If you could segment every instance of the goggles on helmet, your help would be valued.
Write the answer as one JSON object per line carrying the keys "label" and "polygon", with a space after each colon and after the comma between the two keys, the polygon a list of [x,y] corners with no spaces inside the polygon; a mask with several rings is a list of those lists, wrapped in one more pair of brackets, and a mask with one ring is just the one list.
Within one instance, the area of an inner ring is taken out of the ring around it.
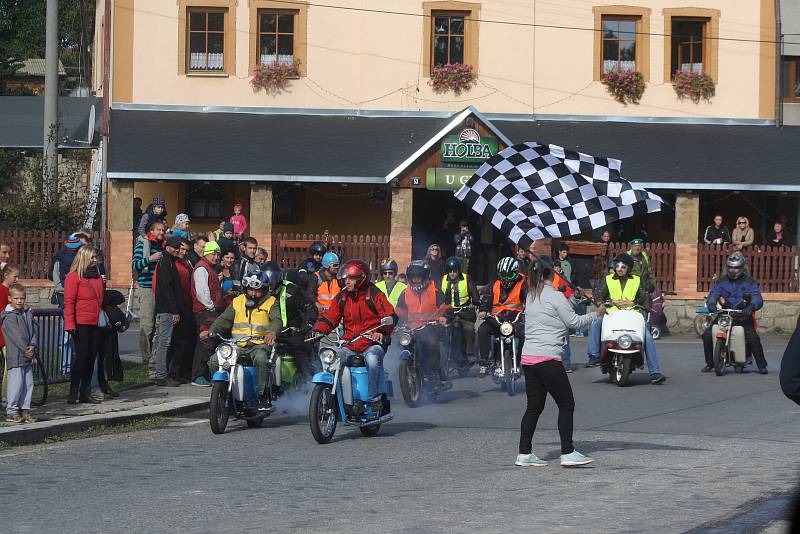
{"label": "goggles on helmet", "polygon": [[242,286],[246,288],[255,289],[255,290],[262,289],[264,285],[257,275],[251,275],[245,277],[242,281]]}

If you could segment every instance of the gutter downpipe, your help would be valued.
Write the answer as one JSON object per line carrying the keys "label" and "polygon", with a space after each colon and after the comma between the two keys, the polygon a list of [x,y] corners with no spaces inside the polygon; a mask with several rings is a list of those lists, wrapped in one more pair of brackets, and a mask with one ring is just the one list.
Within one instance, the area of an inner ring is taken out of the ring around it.
{"label": "gutter downpipe", "polygon": [[782,45],[783,41],[781,15],[781,0],[775,0],[776,28],[776,82],[775,99],[776,103],[775,108],[775,126],[779,128],[783,125],[782,87]]}

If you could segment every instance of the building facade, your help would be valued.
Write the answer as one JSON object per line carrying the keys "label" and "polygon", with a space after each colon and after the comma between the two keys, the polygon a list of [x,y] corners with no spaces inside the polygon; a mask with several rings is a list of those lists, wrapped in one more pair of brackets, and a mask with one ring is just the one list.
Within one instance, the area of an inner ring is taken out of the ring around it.
{"label": "building facade", "polygon": [[[797,229],[799,177],[785,150],[798,137],[794,128],[775,129],[777,115],[787,115],[779,87],[776,12],[773,0],[627,1],[623,6],[597,1],[564,2],[356,1],[309,2],[289,0],[118,0],[112,5],[111,120],[108,166],[113,254],[129,257],[132,199],[165,196],[169,213],[189,212],[194,229],[213,228],[230,215],[234,202],[243,202],[254,234],[267,247],[290,234],[365,234],[390,236],[390,251],[402,264],[422,254],[429,243],[449,239],[442,225],[450,209],[461,209],[452,194],[485,157],[513,143],[533,140],[623,160],[623,175],[665,196],[671,209],[635,224],[649,228],[649,239],[676,245],[676,289],[682,298],[697,298],[697,245],[702,229],[718,211],[731,223],[746,211],[762,234],[780,212]],[[602,79],[609,73],[634,73],[644,84],[638,103],[622,103],[612,96]],[[436,84],[439,75],[453,65],[467,65],[471,81],[456,92]],[[677,93],[672,80],[685,74],[712,85],[714,91],[694,98]],[[472,215],[462,212],[487,244],[503,239]],[[253,84],[258,70],[282,78],[278,84]],[[125,260],[114,262],[114,278],[128,276]],[[98,3],[96,36],[103,35],[103,4]],[[102,65],[102,47],[97,47],[94,61]],[[98,76],[94,88],[102,94],[102,78]]]}

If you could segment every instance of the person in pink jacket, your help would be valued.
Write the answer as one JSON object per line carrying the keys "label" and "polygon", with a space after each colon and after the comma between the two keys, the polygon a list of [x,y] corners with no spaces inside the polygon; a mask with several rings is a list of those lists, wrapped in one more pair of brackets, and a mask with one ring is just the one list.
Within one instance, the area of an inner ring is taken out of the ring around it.
{"label": "person in pink jacket", "polygon": [[85,246],[79,249],[64,283],[64,329],[73,337],[75,345],[74,358],[72,362],[70,390],[67,402],[71,404],[82,403],[100,403],[90,396],[94,360],[99,350],[102,337],[102,332],[98,325],[99,314],[102,309],[105,291],[105,283],[98,270],[98,258],[93,248]]}
{"label": "person in pink jacket", "polygon": [[233,214],[228,221],[234,225],[234,235],[237,240],[240,240],[247,229],[247,221],[246,217],[242,213],[242,207],[243,207],[241,203],[236,203],[234,206],[234,216]]}

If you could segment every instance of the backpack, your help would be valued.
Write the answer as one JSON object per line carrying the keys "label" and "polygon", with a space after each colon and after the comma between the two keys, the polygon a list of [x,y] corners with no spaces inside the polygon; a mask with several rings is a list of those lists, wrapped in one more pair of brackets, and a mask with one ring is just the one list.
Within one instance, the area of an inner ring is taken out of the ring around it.
{"label": "backpack", "polygon": [[[380,290],[371,283],[369,283],[366,293],[366,304],[370,311],[377,316],[379,316],[374,300],[376,293],[381,293]],[[340,315],[343,315],[347,296],[345,290],[341,290],[335,298],[339,307]]]}

